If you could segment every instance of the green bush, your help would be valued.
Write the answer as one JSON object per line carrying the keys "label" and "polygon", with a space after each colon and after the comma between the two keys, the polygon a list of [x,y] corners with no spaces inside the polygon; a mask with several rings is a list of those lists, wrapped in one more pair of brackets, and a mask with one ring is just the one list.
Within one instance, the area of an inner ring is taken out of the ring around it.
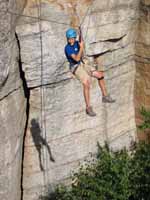
{"label": "green bush", "polygon": [[133,194],[130,199],[139,200],[150,200],[150,144],[148,143],[142,143],[139,145],[137,145],[136,150],[130,162],[131,162],[131,166],[132,168],[130,170],[130,182]]}
{"label": "green bush", "polygon": [[[109,150],[108,146],[102,147],[98,144],[98,151],[96,159],[93,156],[93,161],[88,162],[80,167],[79,171],[72,176],[72,185],[69,187],[62,186],[58,186],[53,193],[49,193],[45,196],[41,197],[42,200],[150,200],[150,143],[143,142],[135,145],[130,154],[125,149],[121,151],[117,152],[113,152]],[[150,111],[147,111],[143,106],[141,110],[141,114],[143,117],[143,121],[139,127],[142,130],[150,130]]]}
{"label": "green bush", "polygon": [[63,186],[58,186],[53,194],[48,194],[40,199],[47,200],[130,200],[150,200],[150,144],[143,143],[136,146],[133,152],[129,156],[128,151],[124,150],[117,152],[111,152],[106,144],[105,148],[98,145],[98,151],[96,160],[92,162],[88,162],[83,166],[81,166],[78,172],[73,175],[72,180],[72,184],[70,188]]}
{"label": "green bush", "polygon": [[140,113],[143,119],[143,121],[138,127],[142,130],[148,130],[146,129],[150,130],[150,110],[146,110],[143,106],[140,111]]}

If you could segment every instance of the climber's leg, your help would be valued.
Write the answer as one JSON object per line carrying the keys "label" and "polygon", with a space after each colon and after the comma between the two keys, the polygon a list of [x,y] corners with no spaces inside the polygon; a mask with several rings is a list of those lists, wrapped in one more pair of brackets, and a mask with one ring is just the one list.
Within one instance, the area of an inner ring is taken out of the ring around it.
{"label": "climber's leg", "polygon": [[98,80],[99,86],[102,92],[103,97],[104,96],[107,96],[107,93],[105,85],[104,77],[103,72],[95,70],[96,71],[93,71],[91,72],[93,77],[97,78]]}
{"label": "climber's leg", "polygon": [[75,77],[76,75],[77,79],[79,79],[83,86],[83,93],[86,106],[86,113],[90,116],[94,116],[96,115],[92,109],[92,108],[90,104],[90,92],[91,78],[86,71],[83,64],[80,64],[75,72]]}
{"label": "climber's leg", "polygon": [[103,96],[107,96],[107,93],[105,85],[103,72],[101,71],[96,70],[96,68],[92,66],[88,60],[89,59],[85,59],[85,69],[89,75],[89,76],[94,77],[98,79],[99,86],[101,90]]}
{"label": "climber's leg", "polygon": [[96,113],[95,113],[90,105],[90,84],[89,80],[85,80],[84,82],[83,80],[83,92],[86,105],[86,112],[89,116],[93,117],[91,116],[96,116]]}
{"label": "climber's leg", "polygon": [[80,64],[75,72],[75,75],[78,80],[82,83],[83,87],[83,92],[85,101],[86,107],[89,107],[90,105],[90,89],[91,79],[90,77],[84,69],[84,65],[82,64]]}
{"label": "climber's leg", "polygon": [[85,101],[86,107],[90,107],[90,83],[88,79],[87,79],[82,82],[83,88],[83,92]]}
{"label": "climber's leg", "polygon": [[109,95],[108,95],[106,90],[104,78],[103,72],[101,71],[93,70],[95,71],[91,71],[92,76],[98,79],[99,86],[101,89],[103,97],[102,98],[102,102],[105,103],[113,103],[116,101]]}

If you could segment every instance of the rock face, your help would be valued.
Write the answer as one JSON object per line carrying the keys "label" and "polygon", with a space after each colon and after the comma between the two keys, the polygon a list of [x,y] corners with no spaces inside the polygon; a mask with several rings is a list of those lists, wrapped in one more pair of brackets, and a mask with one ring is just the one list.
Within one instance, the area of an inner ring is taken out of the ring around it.
{"label": "rock face", "polygon": [[[149,86],[150,76],[149,70],[150,60],[149,54],[150,42],[149,36],[150,28],[149,24],[150,18],[150,0],[130,0],[126,1],[122,0],[118,1],[112,0],[82,0],[82,4],[80,0],[38,0],[40,1],[32,0],[0,1],[0,44],[0,128],[0,199],[5,200],[19,200],[21,195],[21,189],[22,187],[23,200],[37,200],[40,194],[44,193],[47,186],[52,189],[57,184],[61,182],[68,184],[70,183],[69,177],[72,171],[78,169],[79,164],[89,157],[89,153],[95,153],[97,141],[102,145],[106,142],[114,149],[119,149],[125,146],[129,148],[130,142],[137,139],[136,132],[136,124],[139,120],[139,108],[141,104],[149,106],[149,102],[150,90]],[[112,104],[103,104],[101,101],[102,95],[96,80],[93,79],[91,90],[91,103],[98,116],[94,118],[88,117],[85,113],[85,108],[81,85],[77,80],[73,78],[69,70],[64,53],[64,47],[66,43],[65,31],[71,26],[77,29],[77,25],[81,25],[85,43],[85,54],[93,65],[93,59],[97,58],[99,65],[103,65],[105,74],[105,80],[108,91],[112,97],[116,99],[116,103]],[[23,145],[23,135],[25,130],[26,114],[26,109],[29,109],[28,124],[25,137],[25,141]],[[24,144],[24,157],[22,157],[22,150]],[[28,105],[26,102],[27,97]]]}
{"label": "rock face", "polygon": [[[17,34],[20,42],[22,66],[30,93],[30,110],[28,127],[25,140],[25,151],[23,167],[23,199],[37,199],[44,189],[48,184],[53,188],[54,185],[63,181],[67,184],[72,170],[77,169],[80,162],[87,158],[90,152],[95,153],[97,140],[102,145],[106,140],[112,148],[117,149],[130,145],[131,141],[136,139],[136,130],[134,106],[134,86],[136,65],[134,60],[135,56],[135,44],[138,26],[139,8],[139,0],[123,1],[125,0],[116,1],[84,0],[81,5],[81,1],[62,0],[58,1],[52,1],[46,0],[37,5],[37,1],[28,1],[25,9],[23,15],[20,19],[17,28]],[[116,99],[116,103],[108,105],[102,104],[101,99],[102,96],[97,84],[97,80],[93,80],[91,95],[91,101],[98,117],[92,118],[86,116],[81,84],[75,79],[73,79],[69,71],[64,54],[64,46],[66,42],[65,35],[65,31],[71,25],[76,28],[81,23],[86,46],[85,49],[86,55],[91,59],[96,56],[103,63],[105,72],[105,79],[109,93]]]}
{"label": "rock face", "polygon": [[[150,36],[149,38],[150,30],[150,1],[148,0],[142,0],[140,3],[140,18],[139,23],[138,36],[136,42],[136,53],[135,58],[136,64],[136,68],[137,74],[136,72],[135,87],[135,97],[136,117],[136,121],[138,124],[140,120],[139,109],[143,106],[144,106],[148,108],[150,105],[150,100],[149,102],[150,96],[150,48]],[[140,133],[139,132],[139,137],[143,139],[144,138],[149,136],[147,135],[143,135]]]}
{"label": "rock face", "polygon": [[21,176],[22,154],[22,148],[24,131],[25,127],[26,117],[26,102],[23,89],[19,71],[18,58],[19,52],[17,42],[15,35],[15,28],[17,21],[17,16],[12,14],[12,12],[16,12],[21,13],[23,9],[25,2],[21,0],[17,1],[12,0],[10,1],[1,1],[0,4],[0,67],[0,200],[8,200],[10,199],[15,200],[19,200],[21,195]]}

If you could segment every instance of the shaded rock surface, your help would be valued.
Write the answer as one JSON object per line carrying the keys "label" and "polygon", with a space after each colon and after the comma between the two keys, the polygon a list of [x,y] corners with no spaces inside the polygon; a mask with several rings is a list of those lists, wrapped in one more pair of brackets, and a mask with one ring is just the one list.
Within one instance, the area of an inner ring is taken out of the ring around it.
{"label": "shaded rock surface", "polygon": [[15,29],[18,17],[11,12],[16,12],[21,13],[23,9],[25,2],[20,0],[15,1],[11,0],[9,1],[0,1],[0,200],[6,200],[10,199],[15,200],[19,200],[21,197],[21,176],[22,154],[23,138],[25,126],[26,118],[26,102],[22,85],[22,81],[20,77],[20,74],[18,62],[19,51],[15,35]]}
{"label": "shaded rock surface", "polygon": [[[37,199],[37,196],[42,193],[44,189],[48,184],[53,188],[54,185],[61,182],[69,183],[69,178],[71,171],[78,168],[80,162],[89,156],[89,152],[95,153],[97,140],[102,145],[106,140],[113,149],[119,149],[125,146],[129,147],[131,141],[136,139],[136,130],[134,106],[134,91],[135,71],[136,67],[134,59],[135,49],[135,42],[137,34],[139,11],[139,0],[122,1],[88,1],[84,0],[82,5],[80,1],[63,1],[41,1],[41,5],[34,1],[28,1],[23,14],[29,16],[20,18],[17,28],[17,34],[20,42],[22,66],[24,71],[28,87],[30,90],[30,107],[29,122],[25,140],[25,151],[23,167],[23,199]],[[116,103],[108,105],[102,104],[101,99],[102,95],[98,87],[97,81],[93,80],[91,91],[91,102],[97,114],[97,118],[91,118],[86,116],[81,84],[77,80],[72,78],[64,54],[64,46],[66,42],[65,33],[66,29],[71,25],[76,28],[82,22],[82,28],[85,41],[85,52],[91,61],[96,56],[104,66],[105,74],[105,79],[109,93],[116,99]]]}
{"label": "shaded rock surface", "polygon": [[[136,70],[135,89],[135,97],[136,117],[136,122],[139,124],[141,121],[141,117],[139,113],[139,107],[140,109],[143,105],[144,106],[149,109],[150,103],[150,36],[149,38],[150,32],[150,1],[148,0],[142,0],[140,3],[140,18],[139,22],[138,35],[135,46],[136,48],[135,60],[136,64]],[[145,138],[150,137],[150,135],[148,134],[144,134],[139,133],[139,137],[142,139]]]}

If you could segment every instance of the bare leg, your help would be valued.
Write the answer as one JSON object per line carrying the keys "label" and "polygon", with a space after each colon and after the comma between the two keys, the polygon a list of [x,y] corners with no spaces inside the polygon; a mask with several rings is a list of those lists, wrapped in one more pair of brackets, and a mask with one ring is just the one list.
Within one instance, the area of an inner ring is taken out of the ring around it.
{"label": "bare leg", "polygon": [[88,80],[83,81],[83,91],[86,107],[86,114],[87,114],[92,117],[96,116],[96,113],[95,113],[90,105],[90,80],[86,79]]}
{"label": "bare leg", "polygon": [[98,82],[101,89],[102,93],[103,96],[107,96],[107,94],[105,84],[104,79],[100,80]]}
{"label": "bare leg", "polygon": [[90,83],[87,79],[86,82],[83,83],[83,91],[85,102],[87,108],[90,107]]}
{"label": "bare leg", "polygon": [[[101,90],[103,96],[107,96],[107,90],[106,92],[105,82],[103,78],[102,80],[98,80],[99,86]],[[104,76],[103,73],[104,72],[97,71],[93,71],[92,74],[92,76],[96,78],[100,78]]]}

